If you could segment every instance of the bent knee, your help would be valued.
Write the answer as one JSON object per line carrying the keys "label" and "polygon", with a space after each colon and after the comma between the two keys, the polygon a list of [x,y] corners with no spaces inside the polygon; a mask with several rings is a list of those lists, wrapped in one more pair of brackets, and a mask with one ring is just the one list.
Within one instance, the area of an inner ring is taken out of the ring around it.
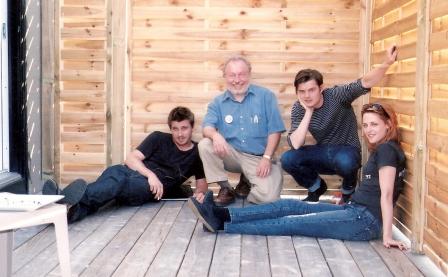
{"label": "bent knee", "polygon": [[292,165],[296,163],[296,155],[294,155],[294,151],[296,150],[291,150],[284,152],[280,158],[281,165],[283,169],[287,170],[287,169],[291,168]]}
{"label": "bent knee", "polygon": [[256,187],[252,187],[251,191],[247,198],[248,201],[252,203],[258,204],[265,203],[269,203],[274,202],[280,199],[280,194],[281,190],[277,191],[266,191],[259,188],[257,189]]}
{"label": "bent knee", "polygon": [[359,163],[358,159],[355,158],[349,155],[340,155],[335,159],[335,163],[338,171],[343,175],[348,175],[356,173],[360,167],[360,163]]}

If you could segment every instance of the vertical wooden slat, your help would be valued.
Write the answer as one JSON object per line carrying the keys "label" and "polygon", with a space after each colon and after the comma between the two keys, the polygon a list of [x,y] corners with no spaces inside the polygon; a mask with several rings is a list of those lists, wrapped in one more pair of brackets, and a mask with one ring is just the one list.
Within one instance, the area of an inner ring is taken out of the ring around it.
{"label": "vertical wooden slat", "polygon": [[412,235],[411,239],[413,252],[419,252],[423,251],[423,234],[425,222],[424,196],[426,191],[427,183],[425,165],[427,152],[426,139],[426,131],[428,127],[428,116],[427,105],[429,92],[428,91],[428,77],[429,55],[428,51],[430,26],[429,15],[429,2],[425,0],[418,0],[417,25],[417,32],[418,34],[416,59],[418,61],[416,69],[416,83],[415,106],[415,123],[414,166],[413,182],[414,186],[412,213],[413,220],[412,227]]}
{"label": "vertical wooden slat", "polygon": [[54,115],[53,111],[54,101],[54,81],[55,73],[54,69],[55,59],[54,34],[55,30],[54,19],[54,9],[55,5],[54,0],[41,1],[42,19],[42,57],[44,57],[42,60],[42,109],[42,134],[42,174],[50,177],[54,177],[54,155]]}
{"label": "vertical wooden slat", "polygon": [[60,101],[60,90],[61,92],[60,83],[60,76],[61,50],[60,46],[61,32],[61,22],[60,18],[61,14],[61,7],[60,9],[61,0],[55,0],[54,3],[54,55],[55,58],[54,61],[54,159],[53,157],[54,164],[54,175],[55,179],[59,184],[61,181],[61,147],[60,149],[61,141],[61,124]]}
{"label": "vertical wooden slat", "polygon": [[125,138],[125,134],[127,123],[125,115],[126,107],[126,97],[129,93],[128,64],[127,44],[128,40],[127,32],[128,26],[128,12],[129,8],[128,1],[114,1],[110,0],[107,2],[108,12],[107,18],[108,34],[107,41],[108,55],[107,66],[106,70],[107,74],[107,151],[107,165],[120,163],[124,160]]}
{"label": "vertical wooden slat", "polygon": [[[371,37],[372,21],[373,5],[372,0],[361,0],[361,13],[360,22],[364,22],[360,26],[360,34],[359,53],[360,51],[359,60],[359,72],[365,74],[370,71],[370,63],[371,50],[370,43]],[[369,102],[369,94],[361,97],[358,101],[360,104],[356,110],[356,114],[359,120],[363,120],[359,118],[361,110],[362,105]],[[366,163],[368,156],[368,152],[366,144],[362,142],[362,164]]]}

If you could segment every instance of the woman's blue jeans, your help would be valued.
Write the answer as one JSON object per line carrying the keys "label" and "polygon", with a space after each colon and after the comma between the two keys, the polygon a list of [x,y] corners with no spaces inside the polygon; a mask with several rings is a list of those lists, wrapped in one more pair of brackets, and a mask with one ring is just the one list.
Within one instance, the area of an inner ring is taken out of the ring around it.
{"label": "woman's blue jeans", "polygon": [[343,194],[352,194],[355,188],[357,180],[357,174],[361,164],[361,154],[359,149],[355,147],[347,145],[333,145],[323,144],[321,145],[309,145],[303,146],[298,149],[293,149],[285,152],[281,157],[282,168],[294,178],[297,183],[312,192],[316,190],[320,187],[320,179],[318,174],[337,174],[343,178],[342,187]]}
{"label": "woman's blue jeans", "polygon": [[381,234],[381,223],[369,212],[365,206],[351,203],[343,205],[338,205],[323,203],[316,203],[311,204],[307,202],[291,199],[282,199],[273,203],[250,206],[243,208],[229,208],[231,221],[224,224],[224,231],[228,233],[235,233],[257,235],[282,235],[287,236],[298,235],[314,237],[365,241],[379,238]]}

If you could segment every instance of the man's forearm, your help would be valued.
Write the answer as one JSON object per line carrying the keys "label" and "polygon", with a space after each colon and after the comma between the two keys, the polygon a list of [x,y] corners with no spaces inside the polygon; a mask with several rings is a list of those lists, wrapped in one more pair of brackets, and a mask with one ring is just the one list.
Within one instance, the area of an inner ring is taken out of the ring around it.
{"label": "man's forearm", "polygon": [[306,135],[308,131],[309,125],[311,120],[312,112],[306,112],[304,116],[296,130],[294,130],[289,137],[289,138],[291,145],[294,149],[297,149],[304,145],[306,139]]}
{"label": "man's forearm", "polygon": [[124,163],[131,169],[137,171],[144,176],[149,177],[149,176],[154,174],[151,170],[146,167],[141,159],[141,157],[138,157],[139,153],[135,153],[133,152],[127,157]]}
{"label": "man's forearm", "polygon": [[212,140],[213,140],[213,136],[217,134],[219,134],[219,132],[213,127],[207,126],[203,128],[203,136]]}
{"label": "man's forearm", "polygon": [[281,136],[281,134],[279,133],[273,133],[268,136],[267,143],[264,153],[264,155],[268,155],[268,156],[272,157],[279,143]]}

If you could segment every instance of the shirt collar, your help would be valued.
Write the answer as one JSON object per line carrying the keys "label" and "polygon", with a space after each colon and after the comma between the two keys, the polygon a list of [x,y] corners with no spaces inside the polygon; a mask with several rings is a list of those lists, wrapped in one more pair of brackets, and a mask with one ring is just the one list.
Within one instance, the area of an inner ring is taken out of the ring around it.
{"label": "shirt collar", "polygon": [[[224,91],[224,96],[222,100],[222,102],[226,101],[230,99],[230,100],[234,100],[234,98],[230,91],[227,88],[225,92]],[[252,94],[254,94],[254,90],[252,85],[250,84],[248,88],[244,98],[243,100],[243,102],[245,98],[246,100],[247,95]]]}

